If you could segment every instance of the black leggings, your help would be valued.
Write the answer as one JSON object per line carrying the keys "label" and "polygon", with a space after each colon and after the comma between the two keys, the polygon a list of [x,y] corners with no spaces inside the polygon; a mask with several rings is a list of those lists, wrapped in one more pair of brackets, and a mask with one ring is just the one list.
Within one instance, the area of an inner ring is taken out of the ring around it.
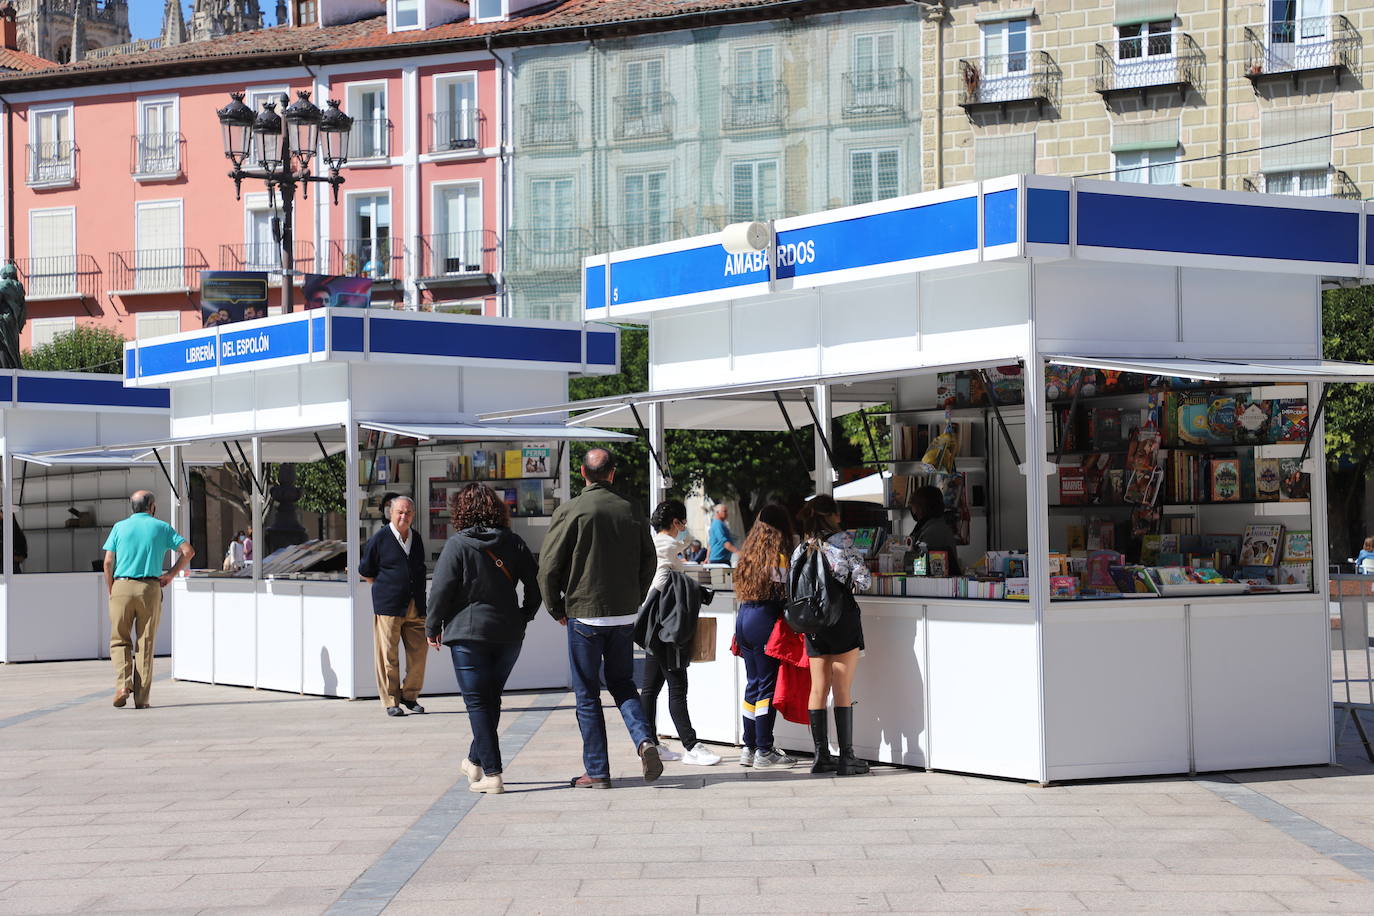
{"label": "black leggings", "polygon": [[690,750],[697,742],[696,734],[691,722],[687,704],[687,669],[665,670],[651,653],[646,653],[644,661],[644,686],[641,691],[641,700],[650,729],[650,734],[657,737],[656,722],[658,699],[665,682],[668,687],[668,704],[671,717],[685,750]]}

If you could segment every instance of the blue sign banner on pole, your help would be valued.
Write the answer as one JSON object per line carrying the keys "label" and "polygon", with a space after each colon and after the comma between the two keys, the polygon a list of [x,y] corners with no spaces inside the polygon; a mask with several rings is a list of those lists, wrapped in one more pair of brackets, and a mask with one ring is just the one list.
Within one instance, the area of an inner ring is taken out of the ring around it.
{"label": "blue sign banner on pole", "polygon": [[293,322],[250,328],[221,331],[219,338],[220,365],[230,365],[304,355],[309,353],[309,325],[307,321],[299,320]]}

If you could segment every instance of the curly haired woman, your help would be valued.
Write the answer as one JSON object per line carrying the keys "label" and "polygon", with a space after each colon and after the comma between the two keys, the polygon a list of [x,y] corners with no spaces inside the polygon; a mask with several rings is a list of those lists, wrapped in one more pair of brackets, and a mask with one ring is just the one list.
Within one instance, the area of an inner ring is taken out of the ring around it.
{"label": "curly haired woman", "polygon": [[734,586],[738,605],[735,634],[737,647],[745,665],[747,677],[743,703],[743,746],[739,765],[761,769],[792,767],[797,760],[775,749],[773,739],[774,711],[771,703],[777,682],[779,660],[766,654],[765,648],[783,609],[786,585],[787,555],[793,539],[790,517],[782,506],[770,503],[761,510],[740,551],[734,576]]}

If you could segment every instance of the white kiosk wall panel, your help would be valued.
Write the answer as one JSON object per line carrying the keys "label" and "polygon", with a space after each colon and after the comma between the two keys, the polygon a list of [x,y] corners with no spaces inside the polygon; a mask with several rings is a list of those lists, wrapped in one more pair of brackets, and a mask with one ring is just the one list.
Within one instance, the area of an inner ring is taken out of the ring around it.
{"label": "white kiosk wall panel", "polygon": [[737,300],[732,303],[730,338],[733,355],[730,382],[744,383],[775,378],[780,365],[789,367],[794,375],[814,374],[817,370],[820,319],[818,296],[813,290],[805,290],[758,298]]}
{"label": "white kiosk wall panel", "polygon": [[1027,335],[1029,280],[1026,265],[1017,263],[951,268],[919,275],[921,349],[933,355],[925,363],[986,360],[990,353],[1019,353],[1025,350]]}
{"label": "white kiosk wall panel", "polygon": [[859,297],[848,291],[820,287],[815,291],[821,298],[821,373],[848,373],[902,367],[908,363],[912,352],[920,349],[918,302],[918,286],[909,278],[872,282]]}
{"label": "white kiosk wall panel", "polygon": [[[214,649],[214,610],[215,594],[212,580],[182,578],[177,580],[167,592],[174,592],[176,605],[175,626],[172,630],[172,678],[213,683]],[[164,612],[166,625],[173,619]]]}
{"label": "white kiosk wall panel", "polygon": [[303,670],[301,692],[328,696],[364,696],[359,691],[360,682],[369,685],[375,697],[375,677],[371,666],[372,620],[370,589],[360,589],[350,598],[347,582],[308,582],[302,584],[302,647],[301,663]]}
{"label": "white kiosk wall panel", "polygon": [[1317,277],[1279,274],[1259,274],[1195,268],[1180,268],[1180,287],[1182,295],[1182,339],[1198,346],[1248,357],[1265,355],[1302,356],[1320,357],[1320,283]]}
{"label": "white kiosk wall panel", "polygon": [[[1063,346],[1077,353],[1086,341],[1111,341],[1114,349],[1105,352],[1133,352],[1144,342],[1174,342],[1178,340],[1178,273],[1175,267],[1068,260],[1035,265],[1036,325],[1044,346],[1063,341]],[[1084,302],[1093,302],[1093,308],[1084,308]]]}
{"label": "white kiosk wall panel", "polygon": [[216,584],[233,583],[231,588],[216,588],[214,594],[212,626],[214,683],[252,687],[256,685],[257,673],[256,653],[257,641],[257,623],[252,580],[230,580],[217,580]]}
{"label": "white kiosk wall panel", "polygon": [[257,666],[255,687],[296,692],[301,692],[305,659],[302,655],[303,603],[301,582],[273,580],[266,580],[257,598],[255,635]]}
{"label": "white kiosk wall panel", "polygon": [[1203,771],[1329,763],[1332,721],[1329,681],[1329,613],[1321,595],[1252,598],[1242,603],[1194,603],[1189,606],[1195,769]]}
{"label": "white kiosk wall panel", "polygon": [[1189,771],[1189,737],[1187,725],[1187,639],[1184,605],[1143,600],[1054,605],[1045,613],[1043,627],[1047,778],[1052,781],[1159,773],[1176,773]]}
{"label": "white kiosk wall panel", "polygon": [[649,387],[655,390],[685,389],[700,386],[703,379],[721,380],[729,378],[731,362],[729,353],[730,317],[728,304],[706,306],[688,311],[653,316],[650,320],[650,350]]}

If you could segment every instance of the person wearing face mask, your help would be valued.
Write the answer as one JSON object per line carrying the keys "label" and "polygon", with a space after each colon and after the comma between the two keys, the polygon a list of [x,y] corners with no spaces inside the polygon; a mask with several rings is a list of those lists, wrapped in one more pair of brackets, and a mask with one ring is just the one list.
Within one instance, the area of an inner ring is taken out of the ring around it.
{"label": "person wearing face mask", "polygon": [[945,518],[945,506],[943,494],[934,486],[927,485],[914,489],[907,506],[916,525],[912,537],[913,542],[925,542],[927,551],[942,551],[948,555],[948,575],[956,577],[962,575],[958,557],[956,537]]}
{"label": "person wearing face mask", "polygon": [[[688,765],[710,766],[719,763],[721,758],[698,742],[691,722],[687,704],[687,667],[671,668],[651,651],[645,654],[644,679],[641,700],[651,733],[657,738],[656,719],[659,696],[666,682],[669,694],[669,711],[683,746],[683,753],[679,754],[662,745],[659,746],[659,757],[664,760],[679,760]],[[687,531],[685,506],[681,501],[668,499],[655,508],[650,520],[658,563],[650,593],[650,599],[668,583],[671,571],[681,572],[685,564],[682,553],[686,546],[684,539]]]}

